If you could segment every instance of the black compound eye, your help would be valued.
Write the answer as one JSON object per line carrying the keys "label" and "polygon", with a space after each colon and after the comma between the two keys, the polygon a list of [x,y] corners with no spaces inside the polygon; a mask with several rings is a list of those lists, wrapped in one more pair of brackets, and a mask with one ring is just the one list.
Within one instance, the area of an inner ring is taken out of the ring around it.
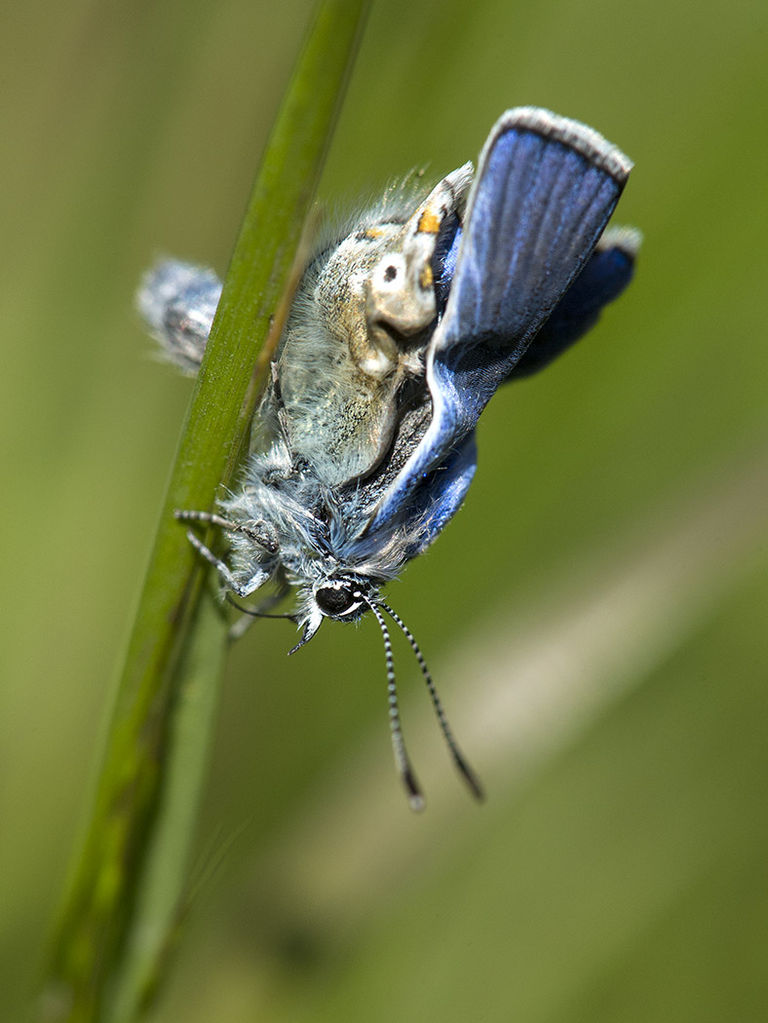
{"label": "black compound eye", "polygon": [[343,615],[353,609],[359,602],[348,589],[331,586],[327,586],[316,590],[315,599],[319,608],[325,615],[334,616]]}

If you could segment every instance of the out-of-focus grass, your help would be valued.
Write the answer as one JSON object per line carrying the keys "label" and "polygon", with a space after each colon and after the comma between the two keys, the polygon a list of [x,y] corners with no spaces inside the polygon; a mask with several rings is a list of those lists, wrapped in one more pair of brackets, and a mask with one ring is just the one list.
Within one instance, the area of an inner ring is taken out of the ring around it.
{"label": "out-of-focus grass", "polygon": [[[768,1003],[764,971],[767,747],[766,536],[725,515],[701,535],[702,559],[733,529],[739,542],[711,559],[697,587],[713,601],[669,600],[667,642],[648,616],[603,637],[618,660],[644,636],[649,657],[628,656],[623,697],[610,685],[520,772],[514,741],[506,752],[473,735],[468,752],[489,778],[490,800],[481,810],[463,799],[433,731],[411,746],[431,803],[424,819],[409,815],[389,766],[381,643],[374,628],[325,627],[311,646],[287,661],[291,626],[266,622],[234,649],[199,840],[197,891],[175,975],[155,1019],[432,1019],[765,1019]],[[547,608],[583,600],[589,585],[645,557],[738,479],[761,471],[768,442],[765,199],[768,10],[760,3],[683,5],[653,2],[631,9],[590,2],[511,8],[503,3],[381,4],[374,11],[323,186],[329,204],[372,193],[390,177],[427,162],[437,175],[476,155],[492,120],[508,105],[534,102],[591,122],[637,162],[617,219],[639,225],[646,235],[637,281],[594,333],[547,373],[496,396],[480,428],[480,470],[464,510],[390,595],[426,650],[461,739],[466,697],[483,701],[522,637],[561,620]],[[156,7],[76,5],[8,12],[2,38],[5,262],[0,285],[5,354],[0,399],[5,460],[0,820],[0,1017],[17,1019],[74,840],[189,385],[152,362],[130,308],[141,267],[163,251],[225,267],[257,159],[253,123],[268,129],[308,15],[307,5],[181,4],[172,0]],[[416,731],[424,698],[406,650],[397,648],[407,730]],[[579,661],[573,645],[550,670],[565,688]],[[356,831],[373,820],[386,838],[374,859]],[[271,687],[254,687],[249,668],[257,660]]]}

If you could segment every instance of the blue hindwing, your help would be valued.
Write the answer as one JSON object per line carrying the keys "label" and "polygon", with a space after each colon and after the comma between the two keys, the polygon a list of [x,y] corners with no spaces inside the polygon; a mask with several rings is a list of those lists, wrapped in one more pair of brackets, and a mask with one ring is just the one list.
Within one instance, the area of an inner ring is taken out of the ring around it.
{"label": "blue hindwing", "polygon": [[[582,269],[509,374],[506,380],[513,380],[533,374],[546,366],[578,340],[596,324],[604,307],[618,298],[633,279],[635,261],[641,238],[640,233],[635,228],[621,227],[616,228],[608,227],[600,238],[595,249]],[[461,234],[461,228],[454,234],[446,254],[441,254],[436,274],[440,308],[444,310],[455,269]]]}
{"label": "blue hindwing", "polygon": [[403,530],[411,539],[405,551],[405,559],[410,559],[422,553],[439,534],[461,505],[474,475],[477,463],[476,436],[472,432],[458,449],[451,452],[443,464],[426,478],[411,496],[409,514],[403,515]]}
{"label": "blue hindwing", "polygon": [[513,368],[507,379],[513,380],[538,372],[566,350],[596,324],[604,306],[617,299],[632,280],[640,234],[632,228],[607,228],[583,269],[553,311],[520,360]]}
{"label": "blue hindwing", "polygon": [[[506,112],[494,126],[484,148],[470,196],[453,275],[450,271],[453,248],[447,253],[443,283],[452,276],[444,313],[432,337],[427,354],[427,381],[433,406],[431,424],[404,466],[380,500],[367,528],[370,532],[394,528],[432,473],[444,465],[474,430],[480,414],[498,387],[514,372],[532,342],[589,259],[624,187],[631,165],[625,156],[589,127],[536,108],[519,108]],[[575,321],[590,325],[596,313],[587,302],[585,310],[576,310]]]}

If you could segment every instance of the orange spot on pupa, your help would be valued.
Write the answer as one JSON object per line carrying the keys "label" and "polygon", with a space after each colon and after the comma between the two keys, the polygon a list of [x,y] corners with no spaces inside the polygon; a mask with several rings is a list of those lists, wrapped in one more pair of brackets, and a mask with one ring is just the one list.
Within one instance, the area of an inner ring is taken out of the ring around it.
{"label": "orange spot on pupa", "polygon": [[418,222],[418,231],[423,233],[436,234],[439,230],[441,223],[440,217],[428,207],[421,215]]}

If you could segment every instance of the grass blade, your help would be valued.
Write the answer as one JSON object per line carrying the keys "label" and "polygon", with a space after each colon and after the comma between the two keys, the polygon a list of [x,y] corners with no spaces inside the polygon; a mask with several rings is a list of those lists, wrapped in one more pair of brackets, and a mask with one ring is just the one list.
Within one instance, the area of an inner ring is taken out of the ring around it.
{"label": "grass blade", "polygon": [[[269,140],[224,285],[222,298],[188,412],[128,648],[92,812],[54,938],[44,999],[45,1019],[82,1022],[117,1017],[113,995],[117,984],[120,991],[119,1019],[131,1019],[149,984],[157,980],[156,958],[171,926],[181,889],[215,706],[216,677],[224,656],[224,623],[212,621],[212,609],[204,612],[206,653],[187,650],[203,590],[203,572],[172,515],[173,508],[211,508],[218,485],[232,479],[269,363],[269,343],[278,340],[273,321],[287,287],[302,232],[346,84],[367,9],[366,0],[327,0],[321,3]],[[204,663],[208,696],[190,703],[185,672]],[[153,947],[134,958],[146,935],[142,925],[152,917]]]}

